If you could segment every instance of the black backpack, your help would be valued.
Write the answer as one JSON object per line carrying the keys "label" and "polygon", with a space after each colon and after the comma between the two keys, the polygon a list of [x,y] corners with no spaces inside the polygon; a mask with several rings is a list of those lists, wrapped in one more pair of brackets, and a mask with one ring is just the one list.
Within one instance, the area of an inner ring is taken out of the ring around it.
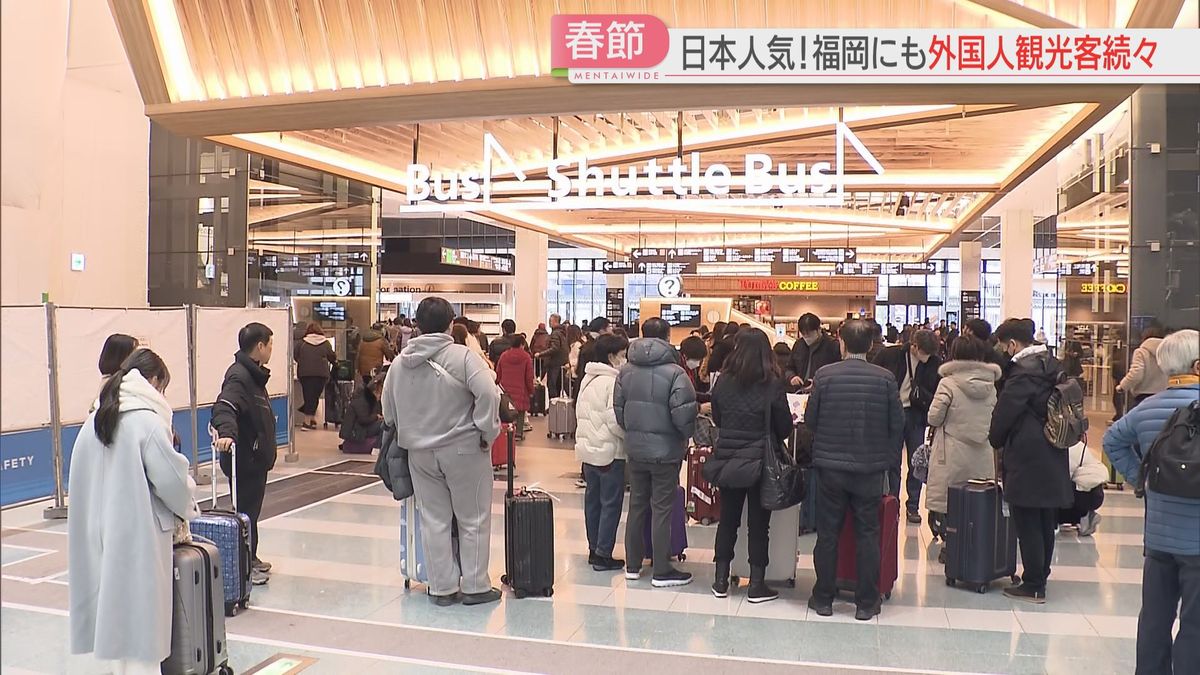
{"label": "black backpack", "polygon": [[1193,401],[1189,405],[1178,408],[1169,419],[1143,458],[1139,479],[1139,491],[1147,488],[1161,495],[1194,499],[1200,499],[1200,401]]}
{"label": "black backpack", "polygon": [[1056,383],[1047,402],[1046,419],[1044,427],[1044,434],[1049,443],[1058,449],[1068,449],[1083,440],[1089,427],[1089,423],[1084,411],[1084,396],[1078,380],[1060,372]]}

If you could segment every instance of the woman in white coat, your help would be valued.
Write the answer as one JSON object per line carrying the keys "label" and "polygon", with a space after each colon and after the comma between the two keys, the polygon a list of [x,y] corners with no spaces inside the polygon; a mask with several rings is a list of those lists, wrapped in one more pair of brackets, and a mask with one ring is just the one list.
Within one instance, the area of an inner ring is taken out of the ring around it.
{"label": "woman in white coat", "polygon": [[576,434],[576,456],[583,466],[583,474],[586,485],[584,504],[586,530],[589,547],[589,563],[595,571],[621,571],[626,563],[612,557],[622,512],[625,488],[625,468],[624,431],[618,424],[613,405],[613,393],[619,369],[625,362],[628,339],[617,335],[606,334],[598,336],[589,352],[592,360],[584,364],[584,372],[576,402],[577,425]]}
{"label": "woman in white coat", "polygon": [[159,663],[169,655],[172,620],[172,540],[177,524],[198,515],[187,460],[172,447],[171,408],[163,394],[171,376],[161,358],[149,349],[138,349],[102,387],[98,408],[85,422],[73,447],[69,479],[70,508],[69,523],[69,596],[72,653],[93,653],[98,659],[115,661],[115,673],[159,673]]}
{"label": "woman in white coat", "polygon": [[995,455],[988,438],[991,417],[997,401],[995,382],[1001,378],[1001,367],[987,362],[987,345],[974,337],[959,337],[951,347],[951,359],[939,367],[940,381],[929,409],[928,423],[933,435],[929,460],[926,506],[930,513],[929,522],[935,534],[942,535],[948,506],[948,490],[950,486],[973,479],[986,480],[995,479]]}

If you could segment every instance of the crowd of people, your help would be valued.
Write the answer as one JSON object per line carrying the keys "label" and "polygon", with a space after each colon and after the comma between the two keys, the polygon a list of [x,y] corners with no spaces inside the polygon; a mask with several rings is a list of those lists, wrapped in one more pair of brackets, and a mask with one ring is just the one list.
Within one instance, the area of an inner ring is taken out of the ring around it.
{"label": "crowd of people", "polygon": [[[622,572],[628,581],[640,580],[647,557],[652,587],[677,587],[693,580],[671,560],[672,514],[681,471],[700,416],[710,418],[718,434],[704,474],[723,495],[714,548],[713,595],[727,597],[737,537],[748,537],[749,603],[777,599],[767,582],[771,512],[761,500],[765,458],[787,446],[795,431],[788,393],[809,394],[804,422],[816,484],[815,582],[807,605],[820,616],[833,613],[839,540],[848,515],[856,538],[856,619],[868,620],[880,612],[880,503],[886,493],[900,499],[904,464],[906,520],[921,524],[922,492],[931,530],[944,535],[949,487],[970,480],[998,480],[1015,527],[1022,566],[1021,581],[1003,591],[1011,599],[1045,603],[1058,528],[1069,524],[1083,537],[1096,531],[1107,472],[1083,442],[1065,450],[1052,444],[1044,431],[1048,401],[1069,374],[1038,338],[1033,320],[1009,318],[994,330],[980,318],[938,329],[883,326],[868,319],[848,319],[831,332],[812,313],[800,317],[794,346],[774,342],[759,328],[731,323],[699,328],[674,345],[671,326],[658,317],[626,330],[601,318],[573,327],[553,315],[528,338],[509,320],[492,341],[441,297],[423,299],[413,317],[374,326],[352,343],[365,404],[354,413],[376,435],[384,422],[396,430],[397,444],[407,449],[425,542],[430,594],[437,605],[490,603],[502,597],[489,576],[493,474],[488,449],[503,431],[498,410],[505,393],[519,412],[529,411],[536,390],[572,398],[578,421],[575,450],[582,469],[588,561],[595,572]],[[171,529],[197,513],[186,460],[172,447],[171,412],[162,394],[171,378],[159,356],[116,334],[106,342],[99,364],[105,383],[71,455],[71,594],[73,647],[106,658],[148,661],[166,654]],[[1137,659],[1148,671],[1200,655],[1200,501],[1146,490],[1145,561]],[[251,322],[238,333],[238,348],[213,408],[214,449],[227,476],[237,461],[237,508],[250,517],[253,582],[266,584],[272,566],[258,558],[258,523],[268,474],[275,462],[275,420],[266,391],[274,337],[267,326]],[[1104,434],[1103,451],[1126,478],[1137,484],[1143,454],[1176,411],[1200,398],[1200,335],[1195,330],[1161,331],[1153,326],[1141,343],[1121,387],[1130,394],[1131,409]],[[309,324],[294,353],[305,395],[302,425],[315,424],[307,392],[319,390],[337,362],[319,326]],[[130,608],[128,596],[102,592],[110,584],[142,585],[154,579],[153,589]],[[929,450],[927,483],[913,477],[913,455],[924,444]],[[143,631],[113,630],[133,614],[154,628]],[[626,524],[623,559],[616,556],[621,516]],[[115,511],[104,501],[116,493],[129,502]],[[103,525],[119,511],[119,526]],[[648,521],[650,551],[642,538]],[[1180,627],[1172,645],[1177,609]]]}

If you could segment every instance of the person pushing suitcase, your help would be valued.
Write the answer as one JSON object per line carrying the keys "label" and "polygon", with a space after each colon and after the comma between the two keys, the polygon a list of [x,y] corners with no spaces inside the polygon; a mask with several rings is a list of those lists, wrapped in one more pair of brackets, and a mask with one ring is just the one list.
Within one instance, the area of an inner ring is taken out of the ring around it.
{"label": "person pushing suitcase", "polygon": [[225,476],[230,476],[235,454],[237,463],[237,510],[248,517],[251,523],[252,583],[259,586],[268,582],[271,565],[257,558],[258,522],[264,499],[268,473],[274,466],[277,456],[275,417],[266,388],[271,371],[263,365],[270,361],[273,347],[272,330],[264,324],[252,321],[238,332],[239,351],[235,354],[233,363],[226,371],[220,394],[213,405],[211,425],[216,431],[214,450],[220,452],[220,466]]}

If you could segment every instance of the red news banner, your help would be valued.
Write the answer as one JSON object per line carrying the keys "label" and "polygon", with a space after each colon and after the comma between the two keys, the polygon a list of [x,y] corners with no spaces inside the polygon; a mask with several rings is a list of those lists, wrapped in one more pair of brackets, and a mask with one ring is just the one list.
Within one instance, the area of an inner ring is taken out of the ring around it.
{"label": "red news banner", "polygon": [[703,29],[669,28],[655,16],[635,14],[609,15],[555,15],[552,19],[552,65],[557,74],[564,74],[574,83],[878,83],[1044,82],[1049,83],[1200,83],[1200,29],[1093,30],[991,29],[950,30],[942,29]]}

